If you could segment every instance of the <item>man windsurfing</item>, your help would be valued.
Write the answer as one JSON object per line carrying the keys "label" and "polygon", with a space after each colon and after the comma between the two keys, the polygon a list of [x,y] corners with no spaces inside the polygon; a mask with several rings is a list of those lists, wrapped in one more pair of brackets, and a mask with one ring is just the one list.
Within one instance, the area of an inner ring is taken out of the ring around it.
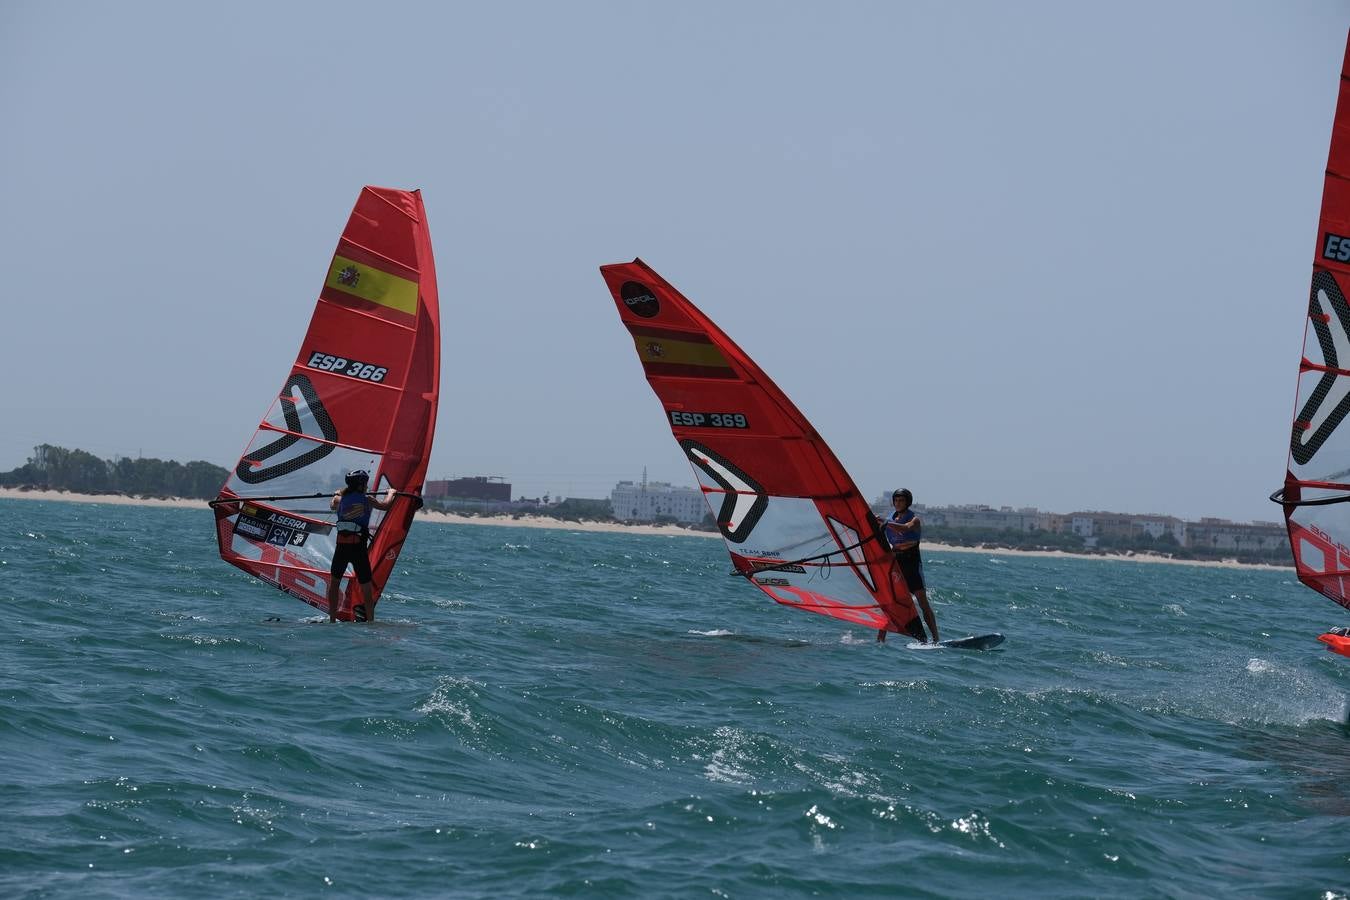
{"label": "man windsurfing", "polygon": [[[921,520],[911,508],[913,497],[910,490],[903,488],[894,491],[892,497],[894,511],[883,524],[883,530],[894,554],[907,588],[918,604],[934,643],[940,640],[936,621],[928,600],[919,549],[922,525]],[[910,624],[908,635],[926,643],[927,638],[919,621],[916,617]],[[886,639],[886,630],[880,628],[876,640],[883,643]]]}
{"label": "man windsurfing", "polygon": [[355,470],[345,475],[346,486],[334,494],[330,506],[337,514],[336,545],[331,567],[327,595],[330,622],[338,622],[339,586],[348,566],[352,566],[364,600],[352,608],[355,621],[374,621],[374,606],[371,568],[368,556],[369,522],[372,509],[389,510],[396,492],[390,487],[381,501],[366,493],[370,474],[364,470]]}

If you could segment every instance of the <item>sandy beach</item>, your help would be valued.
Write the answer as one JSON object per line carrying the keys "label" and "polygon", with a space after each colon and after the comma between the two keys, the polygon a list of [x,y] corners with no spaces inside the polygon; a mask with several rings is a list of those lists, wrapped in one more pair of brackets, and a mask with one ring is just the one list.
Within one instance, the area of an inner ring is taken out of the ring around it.
{"label": "sandy beach", "polygon": [[[719,538],[717,533],[691,530],[671,525],[631,525],[603,522],[564,520],[535,515],[470,516],[434,511],[419,512],[418,520],[429,523],[497,527],[512,527],[574,531],[707,538]],[[1237,562],[1233,560],[1186,560],[1146,554],[1084,554],[1053,550],[1033,550],[946,545],[935,542],[924,542],[925,551],[968,553],[991,555],[1116,561],[1226,568],[1239,568],[1292,571],[1292,566]],[[186,498],[146,498],[112,494],[97,495],[48,490],[23,490],[0,487],[0,499],[5,499],[206,509],[206,501]]]}
{"label": "sandy beach", "polygon": [[0,499],[9,499],[101,504],[189,508],[206,508],[206,501],[184,498],[146,498],[115,494],[86,494],[52,490],[24,490],[0,487]]}
{"label": "sandy beach", "polygon": [[[446,524],[556,529],[575,531],[718,538],[718,533],[697,531],[669,525],[629,525],[601,522],[565,520],[535,515],[500,515],[480,517],[424,510],[418,514],[418,521],[439,524]],[[50,490],[24,490],[0,487],[0,499],[5,499],[182,508],[207,509],[207,501],[188,498],[150,498],[111,494],[88,494]]]}
{"label": "sandy beach", "polygon": [[424,511],[418,517],[419,521],[444,524],[519,527],[574,531],[697,537],[706,538],[721,538],[716,532],[697,531],[670,525],[628,525],[606,522],[564,520],[538,515],[476,517],[435,511]]}

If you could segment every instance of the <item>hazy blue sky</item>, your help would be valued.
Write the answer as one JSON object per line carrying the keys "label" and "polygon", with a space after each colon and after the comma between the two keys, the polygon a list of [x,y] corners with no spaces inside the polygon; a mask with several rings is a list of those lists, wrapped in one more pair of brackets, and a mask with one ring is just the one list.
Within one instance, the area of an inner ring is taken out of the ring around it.
{"label": "hazy blue sky", "polygon": [[363,183],[423,189],[436,252],[444,325],[442,405],[431,474],[503,474],[522,492],[604,496],[620,477],[693,482],[596,268],[640,255],[714,318],[797,401],[869,496],[907,484],[921,503],[978,502],[1276,519],[1265,496],[1283,480],[1323,173],[1350,6],[1328,2],[290,4],[58,3],[0,2],[0,249],[7,383],[0,395],[0,469],[20,465],[37,442],[232,465],[284,377],[305,328],[337,237]]}

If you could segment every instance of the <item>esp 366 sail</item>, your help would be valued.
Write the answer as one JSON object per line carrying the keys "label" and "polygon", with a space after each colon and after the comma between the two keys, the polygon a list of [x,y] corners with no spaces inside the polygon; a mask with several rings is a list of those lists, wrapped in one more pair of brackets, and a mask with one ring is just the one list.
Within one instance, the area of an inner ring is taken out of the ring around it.
{"label": "esp 366 sail", "polygon": [[[372,493],[392,487],[400,492],[391,509],[372,515],[369,554],[376,600],[388,580],[418,506],[434,432],[439,386],[439,313],[431,246],[421,193],[374,187],[362,189],[327,272],[307,332],[283,385],[213,504],[221,558],[317,608],[327,611],[326,590],[335,547],[335,521],[327,501],[352,469],[368,470]],[[343,578],[338,618],[350,621],[357,587],[349,575]]]}
{"label": "esp 366 sail", "polygon": [[790,400],[746,354],[703,313],[642,261],[600,267],[623,322],[632,336],[648,381],[660,400],[674,436],[688,458],[737,570],[777,603],[874,628],[905,632],[916,617],[915,605],[879,532],[878,521],[834,454]]}

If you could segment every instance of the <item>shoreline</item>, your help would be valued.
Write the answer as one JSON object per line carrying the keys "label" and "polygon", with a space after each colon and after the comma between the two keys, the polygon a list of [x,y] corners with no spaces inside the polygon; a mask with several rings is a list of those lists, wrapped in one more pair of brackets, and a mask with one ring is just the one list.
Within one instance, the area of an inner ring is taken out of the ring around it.
{"label": "shoreline", "polygon": [[[519,518],[506,514],[490,516],[469,516],[453,513],[423,510],[417,514],[417,521],[439,524],[547,529],[601,533],[720,538],[718,533],[692,530],[670,525],[629,525],[614,523],[557,519],[545,516],[521,514]],[[1198,566],[1212,568],[1237,568],[1293,572],[1293,566],[1267,563],[1249,563],[1233,560],[1175,559],[1157,555],[1113,553],[1107,554],[1077,553],[1067,551],[957,546],[927,541],[923,549],[943,553],[947,552],[988,555],[1090,560]],[[208,501],[186,498],[156,498],[114,494],[86,494],[42,489],[28,490],[0,487],[0,499],[28,500],[169,508],[205,509]]]}

